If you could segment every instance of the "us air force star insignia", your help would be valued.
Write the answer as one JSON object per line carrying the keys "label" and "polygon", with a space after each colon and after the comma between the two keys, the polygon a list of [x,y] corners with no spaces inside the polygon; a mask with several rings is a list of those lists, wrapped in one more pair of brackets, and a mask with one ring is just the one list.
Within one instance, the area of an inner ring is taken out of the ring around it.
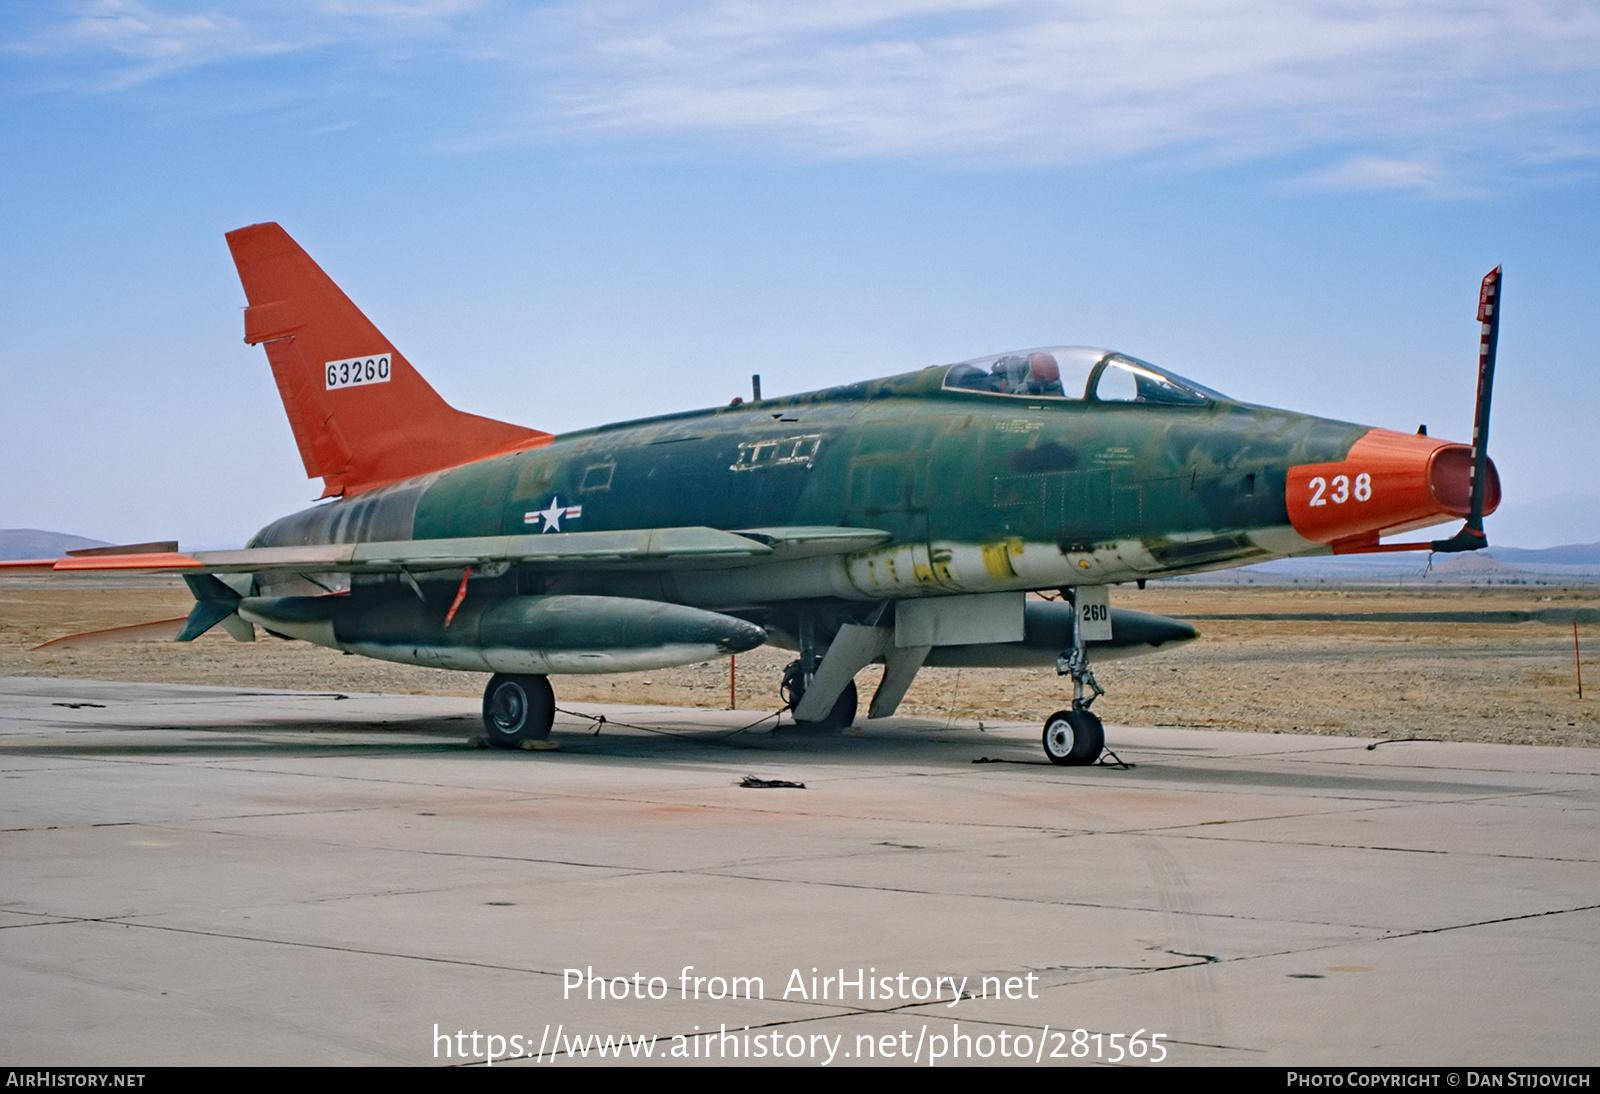
{"label": "us air force star insignia", "polygon": [[582,506],[563,506],[558,495],[552,499],[548,509],[529,511],[524,514],[524,524],[532,524],[542,519],[541,533],[552,531],[560,532],[562,518],[577,519],[581,517]]}

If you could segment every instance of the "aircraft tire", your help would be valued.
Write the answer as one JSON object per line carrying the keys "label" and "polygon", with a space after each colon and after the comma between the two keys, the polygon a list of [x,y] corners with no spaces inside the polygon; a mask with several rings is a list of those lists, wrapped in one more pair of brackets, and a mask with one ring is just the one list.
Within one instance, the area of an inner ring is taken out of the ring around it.
{"label": "aircraft tire", "polygon": [[526,741],[546,739],[550,733],[555,711],[555,699],[548,678],[542,675],[494,674],[486,687],[483,704],[483,720],[489,743],[495,748],[516,749]]}
{"label": "aircraft tire", "polygon": [[[803,735],[819,735],[836,733],[853,724],[858,710],[858,691],[853,679],[846,687],[827,716],[817,721],[795,721],[791,731]],[[804,693],[797,660],[787,668],[781,690],[790,710],[799,705]]]}
{"label": "aircraft tire", "polygon": [[1043,736],[1044,750],[1051,763],[1061,766],[1082,766],[1094,763],[1104,749],[1104,730],[1100,719],[1090,711],[1083,709],[1070,709],[1056,712],[1045,721]]}

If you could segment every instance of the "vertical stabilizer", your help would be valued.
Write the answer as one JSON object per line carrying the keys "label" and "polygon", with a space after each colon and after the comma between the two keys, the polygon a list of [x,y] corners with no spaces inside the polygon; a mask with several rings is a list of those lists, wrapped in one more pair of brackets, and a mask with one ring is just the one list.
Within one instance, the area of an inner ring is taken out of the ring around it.
{"label": "vertical stabilizer", "polygon": [[227,237],[249,305],[245,311],[245,342],[264,345],[309,478],[324,478],[324,496],[354,495],[399,480],[550,442],[550,434],[459,411],[447,404],[353,303],[279,225],[266,222],[228,233]]}

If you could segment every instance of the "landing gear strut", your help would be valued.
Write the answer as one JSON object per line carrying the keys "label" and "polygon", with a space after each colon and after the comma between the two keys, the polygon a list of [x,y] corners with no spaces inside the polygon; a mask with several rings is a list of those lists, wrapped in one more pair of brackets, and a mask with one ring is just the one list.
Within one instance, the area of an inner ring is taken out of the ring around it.
{"label": "landing gear strut", "polygon": [[[815,621],[809,614],[801,613],[797,621],[797,634],[800,657],[786,667],[780,686],[780,693],[790,711],[796,710],[811,687],[823,659],[816,650]],[[793,731],[803,734],[834,734],[853,723],[857,712],[858,695],[856,686],[852,678],[823,717],[812,720],[794,719]]]}
{"label": "landing gear strut", "polygon": [[[835,733],[854,723],[858,705],[858,694],[856,685],[852,679],[826,716],[816,721],[794,721],[794,730],[803,734],[820,734]],[[807,682],[802,661],[797,660],[786,667],[780,689],[780,693],[789,710],[793,711],[803,698]]]}
{"label": "landing gear strut", "polygon": [[[1073,647],[1057,658],[1057,673],[1071,677],[1073,684],[1072,709],[1055,712],[1045,721],[1042,746],[1051,763],[1064,766],[1080,766],[1095,763],[1104,749],[1104,730],[1100,720],[1090,709],[1094,700],[1104,694],[1090,667],[1084,642],[1082,613],[1075,590],[1063,590],[1074,606]],[[1094,693],[1086,698],[1086,689]]]}
{"label": "landing gear strut", "polygon": [[483,703],[483,719],[489,743],[496,748],[509,749],[519,748],[524,742],[548,738],[552,726],[555,712],[555,699],[548,678],[542,675],[495,674],[486,687]]}

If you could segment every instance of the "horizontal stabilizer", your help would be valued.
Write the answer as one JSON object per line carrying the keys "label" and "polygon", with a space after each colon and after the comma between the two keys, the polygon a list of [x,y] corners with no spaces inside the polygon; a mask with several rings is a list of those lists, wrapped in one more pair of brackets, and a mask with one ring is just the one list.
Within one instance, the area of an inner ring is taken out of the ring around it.
{"label": "horizontal stabilizer", "polygon": [[176,639],[186,623],[186,616],[161,620],[76,633],[47,641],[31,648],[31,650],[85,648],[101,645],[132,641],[171,641]]}

